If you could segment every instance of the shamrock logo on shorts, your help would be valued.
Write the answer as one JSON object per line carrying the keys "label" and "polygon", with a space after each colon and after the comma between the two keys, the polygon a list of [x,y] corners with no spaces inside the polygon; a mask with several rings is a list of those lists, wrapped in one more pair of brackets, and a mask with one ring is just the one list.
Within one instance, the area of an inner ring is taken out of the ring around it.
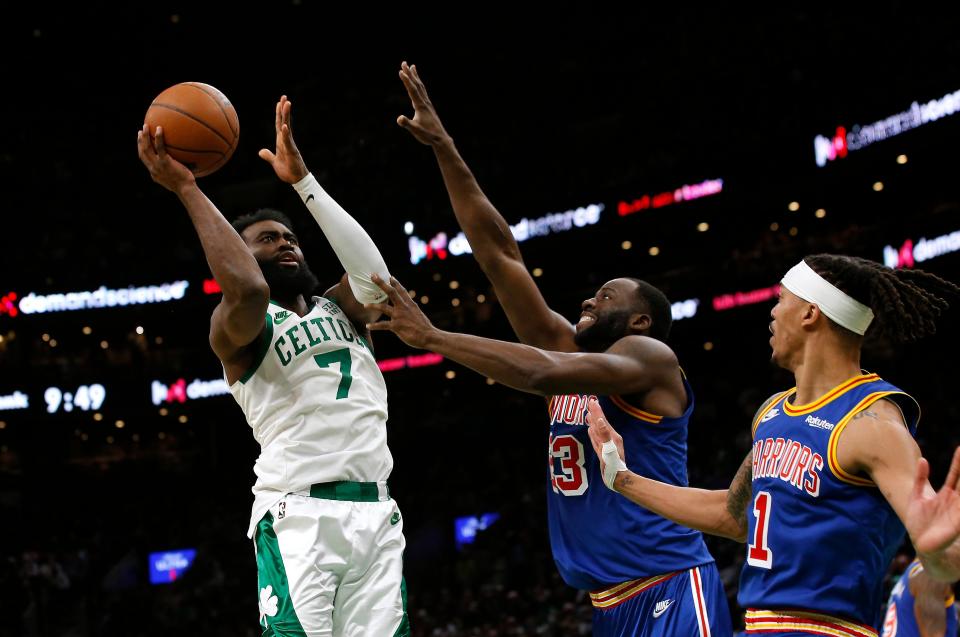
{"label": "shamrock logo on shorts", "polygon": [[266,628],[268,625],[264,617],[275,617],[278,611],[278,600],[277,596],[272,594],[273,590],[272,585],[268,585],[260,590],[259,599],[259,604],[260,620]]}

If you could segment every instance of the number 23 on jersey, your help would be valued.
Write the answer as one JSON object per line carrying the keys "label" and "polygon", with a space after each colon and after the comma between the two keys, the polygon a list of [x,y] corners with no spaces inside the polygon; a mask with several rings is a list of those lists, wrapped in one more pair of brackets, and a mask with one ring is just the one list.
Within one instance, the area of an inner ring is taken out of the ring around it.
{"label": "number 23 on jersey", "polygon": [[568,496],[582,495],[588,489],[588,480],[585,465],[585,458],[584,447],[578,439],[571,435],[561,435],[555,436],[551,434],[548,447],[548,457],[553,492]]}

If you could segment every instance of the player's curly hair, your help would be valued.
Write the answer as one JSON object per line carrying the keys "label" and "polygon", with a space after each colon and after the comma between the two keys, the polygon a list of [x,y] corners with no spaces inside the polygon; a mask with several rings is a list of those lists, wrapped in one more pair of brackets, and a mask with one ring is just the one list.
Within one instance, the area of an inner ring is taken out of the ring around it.
{"label": "player's curly hair", "polygon": [[289,217],[278,210],[270,208],[262,208],[253,212],[245,214],[233,220],[231,224],[238,234],[242,234],[245,229],[251,225],[260,221],[269,220],[276,221],[282,224],[292,231],[294,231],[294,227]]}
{"label": "player's curly hair", "polygon": [[[908,342],[917,340],[936,333],[936,320],[950,306],[946,297],[960,297],[960,287],[933,274],[921,270],[905,269],[891,269],[880,263],[857,257],[826,254],[806,256],[803,260],[818,274],[848,295],[871,308],[874,312],[876,329],[895,342]],[[830,321],[836,328],[844,331],[848,330]]]}

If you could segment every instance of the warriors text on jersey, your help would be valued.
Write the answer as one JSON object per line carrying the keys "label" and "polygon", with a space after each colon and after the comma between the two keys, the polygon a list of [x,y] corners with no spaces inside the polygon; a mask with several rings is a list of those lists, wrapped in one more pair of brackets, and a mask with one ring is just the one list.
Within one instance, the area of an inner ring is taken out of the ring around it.
{"label": "warriors text on jersey", "polygon": [[[563,578],[571,586],[586,590],[598,590],[613,584],[690,568],[713,561],[699,532],[683,527],[652,513],[605,487],[598,459],[592,449],[587,430],[587,395],[554,396],[549,404],[551,423],[549,445],[548,519],[553,556]],[[642,411],[617,396],[599,396],[598,401],[610,423],[623,436],[627,467],[639,475],[674,485],[687,486],[686,458],[687,428],[694,401],[691,389],[684,378],[688,399],[687,409],[680,418],[665,418]]]}
{"label": "warriors text on jersey", "polygon": [[797,388],[779,394],[758,416],[754,423],[752,479],[753,505],[748,510],[747,560],[740,580],[739,603],[746,609],[747,632],[799,630],[826,635],[874,636],[881,619],[883,577],[905,532],[900,520],[873,482],[864,476],[848,474],[837,462],[837,441],[845,428],[859,425],[854,416],[880,399],[890,400],[899,406],[911,434],[915,435],[920,409],[912,398],[874,374],[863,374],[845,381],[812,403],[801,405],[791,403]]}
{"label": "warriors text on jersey", "polygon": [[[910,590],[909,580],[923,572],[923,567],[919,561],[914,561],[901,576],[891,592],[886,615],[884,620],[882,637],[923,637],[917,622],[914,604],[915,599]],[[958,634],[958,614],[954,602],[954,597],[951,593],[944,601],[944,608],[946,628],[944,635],[952,637]]]}
{"label": "warriors text on jersey", "polygon": [[375,482],[386,481],[394,464],[386,442],[387,394],[384,380],[368,345],[334,302],[321,297],[313,297],[314,305],[305,316],[300,317],[271,301],[268,307],[265,329],[255,343],[255,354],[252,366],[242,378],[231,385],[231,391],[244,413],[262,450],[254,468],[257,478],[253,491],[255,497],[249,534],[270,507],[287,493],[308,489],[312,484],[336,481]]}

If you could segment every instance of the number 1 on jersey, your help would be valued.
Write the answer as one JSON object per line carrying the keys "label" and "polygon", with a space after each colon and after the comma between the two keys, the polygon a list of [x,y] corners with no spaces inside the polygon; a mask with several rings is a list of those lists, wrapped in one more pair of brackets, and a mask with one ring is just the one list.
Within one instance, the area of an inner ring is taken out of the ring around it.
{"label": "number 1 on jersey", "polygon": [[314,356],[315,360],[319,367],[326,368],[331,364],[339,364],[341,377],[337,390],[336,399],[347,398],[352,381],[351,371],[352,361],[351,355],[349,349],[342,348]]}
{"label": "number 1 on jersey", "polygon": [[755,532],[751,543],[748,547],[747,560],[749,565],[761,568],[772,569],[773,552],[768,546],[767,541],[772,503],[772,497],[769,492],[761,491],[756,496],[753,507],[753,512],[756,518]]}

